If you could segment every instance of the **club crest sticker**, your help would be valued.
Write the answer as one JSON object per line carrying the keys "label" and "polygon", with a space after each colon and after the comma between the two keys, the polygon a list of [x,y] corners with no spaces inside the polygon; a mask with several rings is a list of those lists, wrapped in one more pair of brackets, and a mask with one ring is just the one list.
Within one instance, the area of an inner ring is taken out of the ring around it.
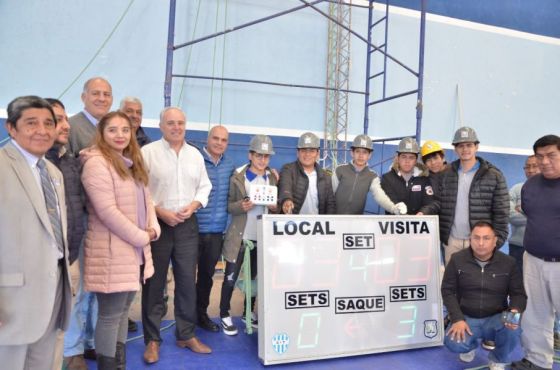
{"label": "club crest sticker", "polygon": [[288,348],[290,340],[288,335],[285,333],[278,333],[273,336],[272,341],[272,346],[275,352],[279,354],[282,354],[286,352]]}
{"label": "club crest sticker", "polygon": [[438,332],[437,320],[425,320],[424,323],[424,336],[431,339],[437,336]]}

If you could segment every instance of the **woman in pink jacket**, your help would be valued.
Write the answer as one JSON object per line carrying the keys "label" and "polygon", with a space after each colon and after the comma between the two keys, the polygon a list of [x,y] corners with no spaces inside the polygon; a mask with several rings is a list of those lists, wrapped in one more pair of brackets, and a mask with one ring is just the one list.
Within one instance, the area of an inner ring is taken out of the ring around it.
{"label": "woman in pink jacket", "polygon": [[125,114],[118,112],[110,112],[101,119],[97,127],[97,133],[94,146],[81,151],[80,156],[83,166],[82,181],[87,194],[89,216],[85,243],[84,264],[84,281],[85,289],[96,293],[99,309],[95,338],[98,365],[98,369],[103,370],[125,369],[126,358],[125,351],[128,311],[141,282],[152,276],[154,271],[151,255],[150,243],[159,236],[160,228],[157,222],[155,211],[147,186],[148,174],[129,119]]}

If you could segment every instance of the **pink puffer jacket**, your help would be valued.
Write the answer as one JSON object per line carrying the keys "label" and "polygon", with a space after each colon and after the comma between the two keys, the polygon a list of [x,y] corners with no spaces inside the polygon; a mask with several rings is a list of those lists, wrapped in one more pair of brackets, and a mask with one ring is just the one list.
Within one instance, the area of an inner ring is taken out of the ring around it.
{"label": "pink puffer jacket", "polygon": [[[107,293],[131,291],[137,291],[140,287],[140,260],[136,248],[142,248],[144,257],[144,281],[153,275],[154,271],[149,236],[148,232],[138,227],[136,184],[132,179],[123,180],[110,165],[98,150],[94,148],[87,148],[79,154],[84,168],[81,177],[88,199],[87,205],[89,216],[85,243],[84,264],[84,286],[87,291]],[[147,207],[147,217],[146,226],[154,229],[159,237],[160,229],[148,188],[144,186],[145,200]]]}

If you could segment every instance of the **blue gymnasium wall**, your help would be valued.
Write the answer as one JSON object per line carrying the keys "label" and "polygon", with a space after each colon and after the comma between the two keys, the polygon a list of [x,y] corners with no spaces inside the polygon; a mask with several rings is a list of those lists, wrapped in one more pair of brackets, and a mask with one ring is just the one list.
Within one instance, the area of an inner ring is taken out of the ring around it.
{"label": "blue gymnasium wall", "polygon": [[[436,139],[448,147],[454,131],[462,122],[475,128],[481,138],[481,153],[503,170],[510,186],[523,179],[522,163],[535,139],[545,134],[558,132],[560,112],[556,90],[560,83],[560,70],[556,67],[560,56],[560,2],[553,0],[520,1],[474,0],[428,0],[422,139]],[[157,116],[163,105],[163,84],[169,8],[167,1],[135,0],[59,0],[55,2],[9,1],[0,2],[0,35],[3,43],[0,51],[0,107],[4,107],[17,95],[61,96],[70,115],[81,110],[80,92],[85,79],[97,75],[105,76],[113,85],[114,109],[125,95],[139,96],[144,102],[145,125],[151,135],[157,136]],[[176,52],[174,72],[321,85],[326,82],[327,20],[312,10],[307,9]],[[222,123],[232,131],[232,143],[248,144],[250,134],[261,133],[272,135],[277,146],[294,146],[296,137],[304,131],[323,132],[325,95],[322,91],[230,83],[175,79],[173,85],[172,104],[182,106],[189,115],[189,139],[214,124]],[[297,0],[229,0],[226,14],[224,0],[177,0],[176,44],[300,5]],[[416,69],[418,54],[418,14],[414,9],[420,0],[392,0],[393,7],[390,14],[389,53]],[[415,126],[415,97],[391,101],[371,110],[369,135],[378,138],[413,134]],[[363,90],[365,73],[365,45],[352,37],[350,89]],[[408,73],[390,64],[388,72],[388,95],[414,88],[415,82]],[[351,95],[349,103],[349,132],[351,136],[362,132],[363,96]],[[352,14],[352,28],[364,36],[367,28],[367,11],[355,8]],[[271,162],[276,167],[294,159],[293,149],[284,149]],[[231,150],[238,163],[244,162],[245,149],[232,144]],[[381,149],[377,148],[372,163],[380,162]],[[379,95],[379,85],[373,85],[373,96]],[[381,43],[381,35],[374,34],[375,43]],[[379,66],[380,60],[373,60],[374,69]],[[328,3],[319,6],[326,11]],[[5,136],[0,127],[0,140]]]}

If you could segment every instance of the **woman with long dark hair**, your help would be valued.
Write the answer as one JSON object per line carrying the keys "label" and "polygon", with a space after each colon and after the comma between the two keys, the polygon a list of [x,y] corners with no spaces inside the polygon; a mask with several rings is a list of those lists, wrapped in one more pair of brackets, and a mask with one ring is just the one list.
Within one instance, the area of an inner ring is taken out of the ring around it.
{"label": "woman with long dark hair", "polygon": [[98,122],[95,145],[80,152],[80,158],[83,164],[82,181],[87,194],[89,218],[85,243],[84,266],[84,285],[86,290],[95,292],[98,300],[99,308],[95,337],[98,365],[99,370],[126,369],[125,343],[128,325],[128,311],[141,282],[152,276],[154,271],[151,254],[150,243],[159,236],[160,230],[148,188],[148,174],[129,119],[123,112],[110,112]]}

